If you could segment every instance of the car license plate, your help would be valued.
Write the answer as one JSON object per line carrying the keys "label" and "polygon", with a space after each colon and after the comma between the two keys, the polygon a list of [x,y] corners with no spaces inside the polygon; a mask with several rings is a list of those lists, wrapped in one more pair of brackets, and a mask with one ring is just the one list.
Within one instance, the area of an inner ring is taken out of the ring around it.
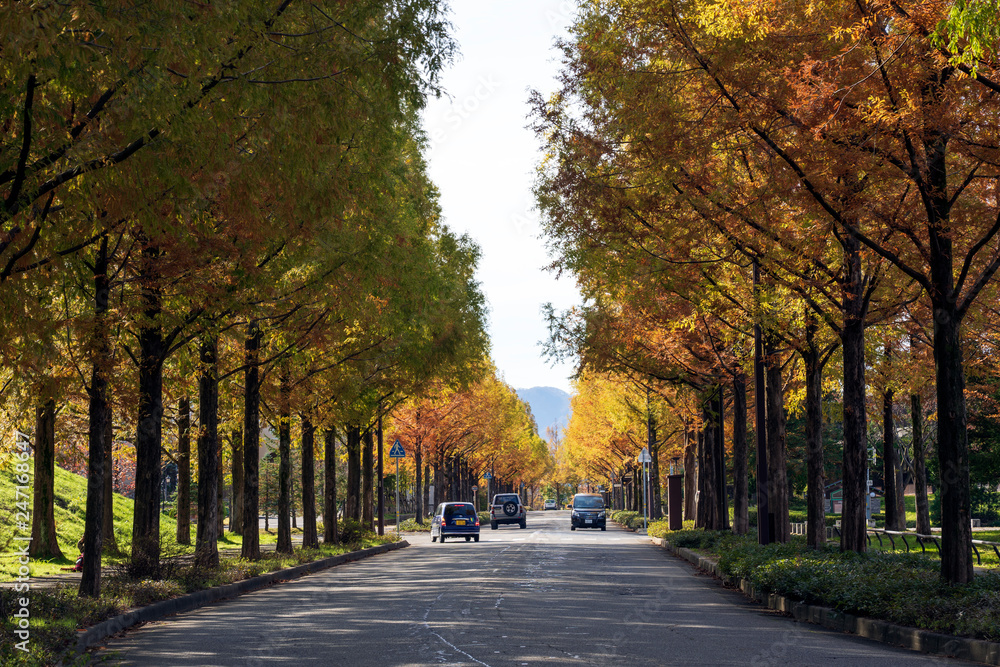
{"label": "car license plate", "polygon": [[589,518],[588,518],[584,521],[588,524],[591,524],[593,521],[593,519]]}
{"label": "car license plate", "polygon": [[464,520],[456,520],[455,523],[456,525],[460,525],[462,526],[466,525],[466,521]]}

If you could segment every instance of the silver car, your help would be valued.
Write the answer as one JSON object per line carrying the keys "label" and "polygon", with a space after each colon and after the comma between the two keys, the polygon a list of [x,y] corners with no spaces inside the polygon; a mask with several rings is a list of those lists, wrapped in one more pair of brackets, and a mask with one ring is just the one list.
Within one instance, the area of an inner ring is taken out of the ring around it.
{"label": "silver car", "polygon": [[526,509],[521,502],[519,495],[515,493],[495,494],[490,510],[491,529],[496,530],[500,524],[510,524],[515,523],[519,525],[521,529],[526,528]]}

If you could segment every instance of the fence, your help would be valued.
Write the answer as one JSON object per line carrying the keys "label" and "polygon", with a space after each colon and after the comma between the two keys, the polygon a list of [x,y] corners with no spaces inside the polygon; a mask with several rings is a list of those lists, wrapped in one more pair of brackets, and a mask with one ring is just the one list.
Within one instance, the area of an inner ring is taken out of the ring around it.
{"label": "fence", "polygon": [[[915,532],[903,531],[891,531],[883,529],[868,528],[866,536],[868,546],[872,547],[872,537],[876,539],[880,548],[884,546],[883,535],[887,538],[893,551],[896,550],[895,538],[899,537],[907,554],[911,550],[911,545],[907,537],[916,539],[922,553],[926,552],[928,544],[932,544],[940,554],[940,535],[923,535]],[[982,560],[980,548],[987,552],[992,549],[1000,562],[1000,543],[973,539],[972,548],[978,565],[982,565]],[[841,535],[839,521],[836,525],[826,528],[827,540],[839,539]],[[791,535],[806,535],[806,523],[791,523]]]}

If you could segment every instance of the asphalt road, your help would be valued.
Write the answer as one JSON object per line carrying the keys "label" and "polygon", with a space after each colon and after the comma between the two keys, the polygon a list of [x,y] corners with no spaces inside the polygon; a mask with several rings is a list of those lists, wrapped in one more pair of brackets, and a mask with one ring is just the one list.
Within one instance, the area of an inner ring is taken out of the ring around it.
{"label": "asphalt road", "polygon": [[432,544],[426,533],[409,537],[412,547],[343,566],[145,626],[109,643],[102,655],[121,665],[301,666],[322,665],[477,665],[490,667],[540,665],[838,665],[865,666],[964,664],[891,647],[791,620],[760,608],[642,538],[609,525],[608,531],[570,531],[568,511],[531,512],[526,531],[513,526],[483,530],[480,543],[452,542]]}

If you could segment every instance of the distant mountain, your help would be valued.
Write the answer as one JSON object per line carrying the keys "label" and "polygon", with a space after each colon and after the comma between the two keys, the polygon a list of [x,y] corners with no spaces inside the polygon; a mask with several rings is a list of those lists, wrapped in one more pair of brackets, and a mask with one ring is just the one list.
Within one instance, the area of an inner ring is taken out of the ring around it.
{"label": "distant mountain", "polygon": [[542,438],[546,438],[546,427],[553,426],[560,430],[568,425],[571,413],[570,395],[561,389],[550,387],[534,387],[527,389],[517,389],[516,391],[520,399],[528,403],[535,418],[539,434]]}

